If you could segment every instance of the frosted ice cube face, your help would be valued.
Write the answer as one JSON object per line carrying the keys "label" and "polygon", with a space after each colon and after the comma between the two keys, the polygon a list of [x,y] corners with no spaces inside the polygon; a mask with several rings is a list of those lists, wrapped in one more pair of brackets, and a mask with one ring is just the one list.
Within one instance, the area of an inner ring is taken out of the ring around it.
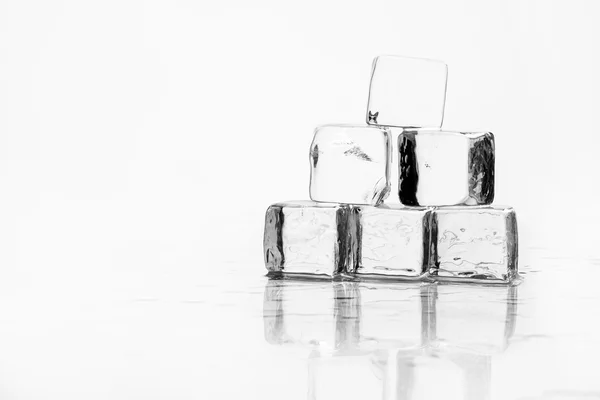
{"label": "frosted ice cube face", "polygon": [[400,133],[398,140],[399,166],[399,197],[402,204],[409,205],[437,206],[448,205],[480,205],[492,203],[494,196],[494,174],[495,168],[494,137],[492,133],[465,133],[434,130],[408,130]]}
{"label": "frosted ice cube face", "polygon": [[401,127],[441,127],[443,119],[446,93],[447,65],[441,61],[425,59],[394,56],[378,56],[373,63],[367,110],[367,124]]}
{"label": "frosted ice cube face", "polygon": [[348,258],[346,254],[347,242],[347,227],[349,215],[351,211],[350,207],[345,205],[318,203],[307,201],[297,201],[274,204],[270,206],[266,212],[264,238],[263,247],[266,267],[270,271],[278,271],[293,274],[333,276],[338,273],[344,271]]}
{"label": "frosted ice cube face", "polygon": [[377,207],[365,206],[357,207],[360,228],[358,232],[358,249],[357,264],[354,273],[361,276],[400,278],[418,278],[428,273],[430,261],[433,257],[431,242],[432,228],[431,230],[432,214],[430,210],[420,207],[410,208],[399,205],[388,205]]}
{"label": "frosted ice cube face", "polygon": [[434,209],[434,222],[437,226],[437,238],[436,242],[437,252],[436,262],[438,276],[464,280],[471,279],[507,282],[517,275],[518,247],[518,237],[516,215],[512,208],[489,206],[475,206],[473,207],[449,207]]}
{"label": "frosted ice cube face", "polygon": [[391,151],[390,133],[387,129],[378,127],[358,126],[330,125],[317,128],[310,149],[310,166],[311,170],[310,189],[310,198],[315,201],[375,205],[380,204],[389,194],[390,189],[389,174]]}

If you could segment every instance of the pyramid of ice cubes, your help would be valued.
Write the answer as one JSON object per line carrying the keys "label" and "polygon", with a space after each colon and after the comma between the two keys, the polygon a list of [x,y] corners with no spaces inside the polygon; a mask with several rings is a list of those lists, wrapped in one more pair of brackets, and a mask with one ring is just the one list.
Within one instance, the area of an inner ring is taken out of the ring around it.
{"label": "pyramid of ice cubes", "polygon": [[[452,132],[441,129],[446,95],[447,65],[440,61],[396,56],[379,56],[373,63],[365,125],[327,125],[316,128],[310,150],[310,201],[292,201],[273,204],[267,209],[264,236],[265,266],[271,274],[320,278],[388,279],[405,280],[450,280],[497,283],[509,282],[517,276],[518,242],[516,216],[513,208],[490,205],[494,198],[494,135],[489,132]],[[390,191],[390,171],[392,160],[392,132],[399,129],[396,152],[398,163],[398,194],[401,204],[383,204]]]}

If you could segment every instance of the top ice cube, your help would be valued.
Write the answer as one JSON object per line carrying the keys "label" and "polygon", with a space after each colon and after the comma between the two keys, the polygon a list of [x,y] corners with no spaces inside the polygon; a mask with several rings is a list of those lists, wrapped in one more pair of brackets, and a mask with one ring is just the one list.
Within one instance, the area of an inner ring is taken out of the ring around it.
{"label": "top ice cube", "polygon": [[373,63],[368,102],[366,120],[368,124],[398,127],[429,128],[438,128],[442,125],[445,104],[447,75],[447,65],[441,61],[435,60],[397,56],[379,56],[374,59]]}

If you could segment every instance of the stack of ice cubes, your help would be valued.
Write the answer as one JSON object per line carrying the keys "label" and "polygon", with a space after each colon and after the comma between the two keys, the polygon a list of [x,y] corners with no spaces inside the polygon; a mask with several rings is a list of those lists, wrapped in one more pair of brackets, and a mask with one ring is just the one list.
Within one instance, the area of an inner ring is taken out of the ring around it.
{"label": "stack of ice cubes", "polygon": [[[271,205],[266,212],[264,239],[265,264],[270,274],[318,278],[389,279],[402,280],[449,280],[496,283],[509,282],[517,276],[518,242],[516,215],[513,208],[491,205],[494,198],[494,135],[490,132],[456,132],[442,129],[446,93],[447,65],[441,61],[394,56],[378,56],[373,63],[365,125],[327,125],[316,128],[310,150],[310,201],[289,201]],[[398,164],[398,195],[401,204],[382,204],[390,192],[391,162],[396,157]],[[392,133],[398,129],[397,149],[393,150]]]}

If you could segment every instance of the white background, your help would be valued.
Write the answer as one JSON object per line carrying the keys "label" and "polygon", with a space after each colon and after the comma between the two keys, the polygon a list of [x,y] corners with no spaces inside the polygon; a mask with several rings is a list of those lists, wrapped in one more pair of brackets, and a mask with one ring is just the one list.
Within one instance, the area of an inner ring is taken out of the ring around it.
{"label": "white background", "polygon": [[[597,251],[599,145],[597,119],[600,108],[600,3],[593,1],[299,1],[0,1],[0,282],[4,386],[18,393],[28,387],[29,349],[45,367],[36,377],[41,380],[63,353],[50,351],[57,343],[43,335],[86,315],[96,323],[104,317],[93,308],[119,298],[160,298],[181,290],[181,283],[208,281],[221,269],[242,268],[263,275],[261,247],[264,211],[271,202],[308,198],[308,150],[314,126],[327,123],[364,123],[371,59],[382,53],[441,59],[449,64],[449,83],[444,127],[460,130],[491,130],[496,136],[496,203],[517,208],[524,266],[527,262],[527,248],[544,247],[556,252],[593,256]],[[33,329],[40,347],[31,349],[24,326]],[[55,310],[64,310],[64,321],[56,318]],[[82,336],[63,338],[65,345]],[[56,382],[48,376],[47,388]]]}
{"label": "white background", "polygon": [[[0,216],[2,257],[9,257],[14,268],[23,267],[32,256],[31,243],[52,262],[75,262],[73,252],[95,253],[95,259],[110,263],[128,254],[135,258],[155,259],[165,247],[182,257],[216,251],[214,246],[230,246],[231,251],[254,255],[259,262],[263,211],[270,202],[308,198],[308,150],[314,126],[325,123],[363,123],[371,61],[377,54],[396,54],[443,59],[450,65],[445,128],[493,131],[497,142],[497,203],[515,206],[520,215],[521,234],[531,243],[555,236],[558,222],[585,251],[593,241],[589,234],[577,234],[590,213],[597,216],[598,131],[595,127],[600,100],[599,6],[595,1],[446,1],[397,2],[305,1],[301,3],[254,1],[0,1],[0,6]],[[45,248],[48,237],[63,239]]]}

